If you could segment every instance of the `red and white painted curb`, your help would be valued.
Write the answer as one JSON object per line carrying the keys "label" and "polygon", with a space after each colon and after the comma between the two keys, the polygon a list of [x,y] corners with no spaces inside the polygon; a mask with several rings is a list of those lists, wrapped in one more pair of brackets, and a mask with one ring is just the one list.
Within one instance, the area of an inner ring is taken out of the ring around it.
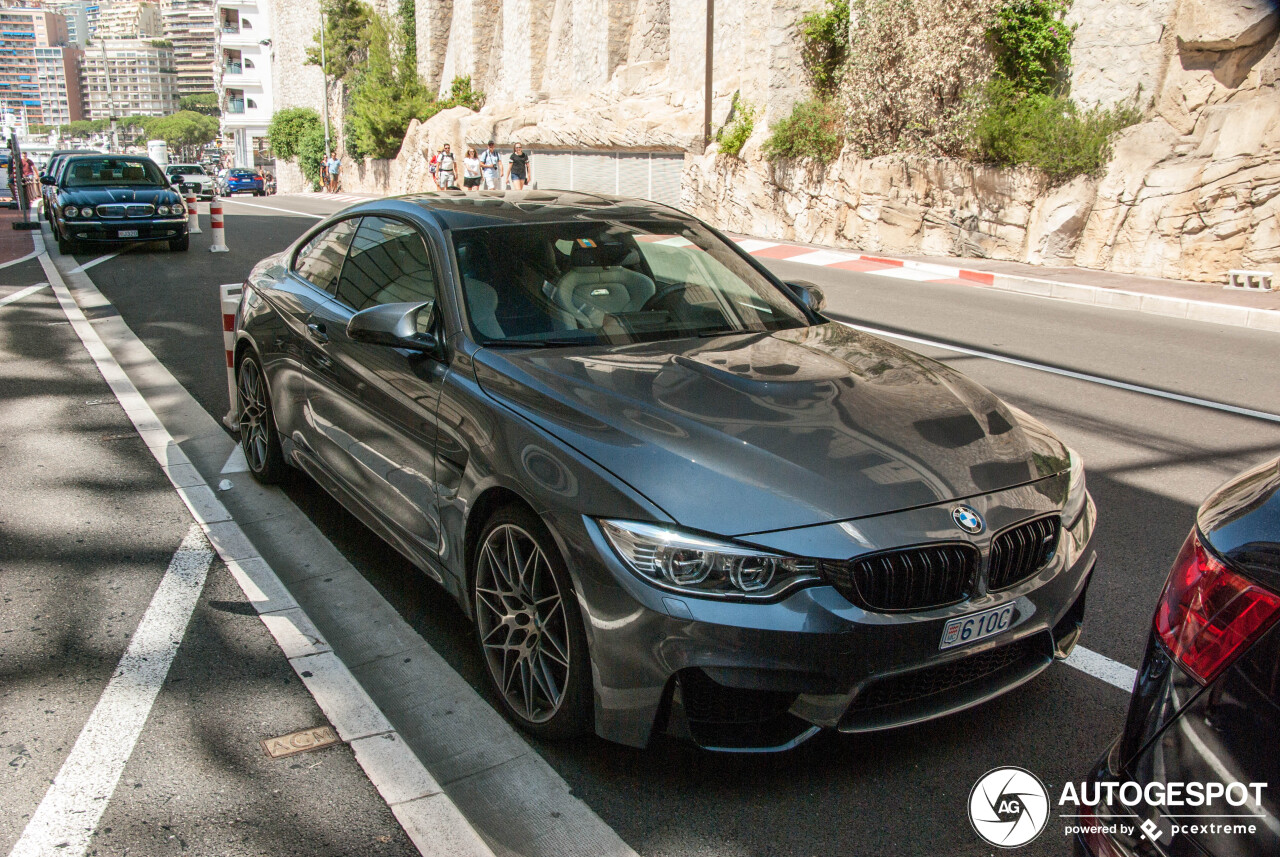
{"label": "red and white painted curb", "polygon": [[[857,272],[897,279],[953,285],[975,286],[1039,297],[1225,325],[1280,332],[1280,311],[1174,297],[1162,295],[966,269],[958,267],[843,251],[821,249],[751,238],[733,239],[746,252],[755,257]],[[685,239],[666,239],[673,242]]]}

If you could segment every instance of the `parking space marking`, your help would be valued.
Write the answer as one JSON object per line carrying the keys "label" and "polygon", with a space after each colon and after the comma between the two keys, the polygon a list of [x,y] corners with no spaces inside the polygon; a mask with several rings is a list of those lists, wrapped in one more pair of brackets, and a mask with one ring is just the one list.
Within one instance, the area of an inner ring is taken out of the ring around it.
{"label": "parking space marking", "polygon": [[98,257],[71,270],[74,273],[86,271],[97,265],[110,260],[133,249],[136,245],[129,245],[129,246],[115,252]]}
{"label": "parking space marking", "polygon": [[230,474],[244,472],[249,472],[249,466],[242,447],[237,444],[233,449],[226,462],[220,470],[220,474]]}
{"label": "parking space marking", "polygon": [[0,299],[0,308],[20,300],[49,286],[48,282],[43,282],[26,288]]}
{"label": "parking space marking", "polygon": [[1159,398],[1267,421],[1280,423],[1280,415],[1241,407],[1101,377],[1011,357],[991,352],[968,348],[924,338],[906,335],[841,320],[836,316],[832,315],[836,320],[850,328],[878,336],[937,348],[959,354],[984,358],[999,362]]}
{"label": "parking space marking", "polygon": [[274,211],[321,220],[329,216],[328,214],[318,215],[312,213],[253,203],[249,203],[229,198],[222,198],[222,202],[229,204]]}
{"label": "parking space marking", "polygon": [[[180,475],[193,469],[190,460],[162,424],[73,297],[55,263],[44,250],[43,235],[35,235],[40,262],[74,331],[193,517],[204,538],[225,564],[237,570],[232,574],[280,647],[284,648],[283,632],[304,634],[306,629],[286,629],[266,621],[267,603],[275,610],[296,610],[296,604],[284,604],[266,593],[287,593],[277,575],[206,484],[192,485]],[[402,755],[395,765],[372,764],[376,757],[356,753],[356,759],[420,853],[427,857],[494,857],[488,846],[413,754]],[[286,656],[326,718],[346,741],[372,736],[399,741],[399,735],[341,660],[329,652]],[[65,850],[58,841],[39,840],[28,851],[14,851],[9,857],[78,853]],[[86,277],[92,297],[109,304]],[[329,647],[317,634],[312,642],[317,650]],[[98,799],[96,822],[108,800]],[[405,802],[393,804],[388,795],[400,796]],[[404,799],[405,793],[417,791],[415,799]]]}
{"label": "parking space marking", "polygon": [[14,265],[17,265],[37,257],[38,253],[37,251],[32,251],[26,255],[0,264],[0,270]]}
{"label": "parking space marking", "polygon": [[9,857],[37,857],[50,854],[83,855],[130,758],[156,698],[163,685],[204,585],[214,554],[199,527],[193,523],[172,560],[110,681],[68,756]]}
{"label": "parking space marking", "polygon": [[1137,674],[1135,669],[1084,647],[1078,644],[1064,663],[1116,687],[1127,693],[1132,692]]}

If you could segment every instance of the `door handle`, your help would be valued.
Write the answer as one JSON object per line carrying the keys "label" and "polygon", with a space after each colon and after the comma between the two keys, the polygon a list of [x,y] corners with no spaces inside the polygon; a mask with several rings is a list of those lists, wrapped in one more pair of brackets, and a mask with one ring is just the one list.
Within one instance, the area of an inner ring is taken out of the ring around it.
{"label": "door handle", "polygon": [[318,343],[325,343],[329,342],[329,338],[324,323],[308,323],[306,326],[308,337]]}

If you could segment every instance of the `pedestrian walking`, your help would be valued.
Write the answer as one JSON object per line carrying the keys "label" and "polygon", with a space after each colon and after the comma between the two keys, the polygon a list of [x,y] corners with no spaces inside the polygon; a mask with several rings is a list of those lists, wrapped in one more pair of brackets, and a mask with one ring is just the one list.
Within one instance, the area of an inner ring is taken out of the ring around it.
{"label": "pedestrian walking", "polygon": [[489,140],[485,151],[481,153],[479,158],[481,162],[484,188],[488,190],[497,190],[501,176],[502,160],[495,148],[496,144],[494,140]]}
{"label": "pedestrian walking", "polygon": [[467,148],[463,160],[463,186],[466,191],[474,190],[479,188],[482,180],[482,167],[475,148]]}
{"label": "pedestrian walking", "polygon": [[329,173],[330,193],[335,193],[339,192],[339,188],[341,163],[339,158],[335,152],[329,162]]}
{"label": "pedestrian walking", "polygon": [[324,159],[321,163],[320,170],[320,179],[321,189],[324,191],[328,191],[329,183],[328,160]]}
{"label": "pedestrian walking", "polygon": [[443,189],[457,189],[456,178],[456,160],[451,151],[450,144],[446,143],[442,148],[438,161],[438,184]]}
{"label": "pedestrian walking", "polygon": [[34,163],[28,155],[23,153],[21,163],[22,176],[25,186],[25,194],[29,205],[40,197],[39,173]]}
{"label": "pedestrian walking", "polygon": [[532,180],[530,156],[524,152],[521,144],[517,141],[513,147],[513,154],[508,158],[507,173],[508,180],[512,189],[521,190],[525,188],[526,184]]}

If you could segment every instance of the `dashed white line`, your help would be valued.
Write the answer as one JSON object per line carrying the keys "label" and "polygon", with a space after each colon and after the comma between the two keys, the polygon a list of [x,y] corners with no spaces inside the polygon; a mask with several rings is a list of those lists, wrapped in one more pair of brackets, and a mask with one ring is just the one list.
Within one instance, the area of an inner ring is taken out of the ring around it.
{"label": "dashed white line", "polygon": [[319,215],[312,213],[253,203],[249,203],[229,198],[224,198],[220,201],[224,203],[280,212],[300,216],[309,217],[315,219],[324,219],[330,215],[327,214]]}
{"label": "dashed white line", "polygon": [[1077,645],[1064,663],[1129,693],[1134,687],[1137,671],[1133,668],[1084,647]]}
{"label": "dashed white line", "polygon": [[1280,423],[1280,415],[1138,385],[1037,363],[981,350],[968,348],[915,336],[911,336],[849,322],[840,322],[851,328],[878,336],[937,348],[959,354],[981,357],[995,361],[1141,394],[1267,421]]}
{"label": "dashed white line", "polygon": [[7,306],[45,288],[47,288],[49,284],[45,282],[28,287],[7,296],[0,300],[0,307]]}
{"label": "dashed white line", "polygon": [[65,761],[9,857],[45,857],[50,854],[83,855],[135,747],[156,698],[163,685],[201,592],[214,554],[199,527],[193,524],[174,556],[110,681]]}

